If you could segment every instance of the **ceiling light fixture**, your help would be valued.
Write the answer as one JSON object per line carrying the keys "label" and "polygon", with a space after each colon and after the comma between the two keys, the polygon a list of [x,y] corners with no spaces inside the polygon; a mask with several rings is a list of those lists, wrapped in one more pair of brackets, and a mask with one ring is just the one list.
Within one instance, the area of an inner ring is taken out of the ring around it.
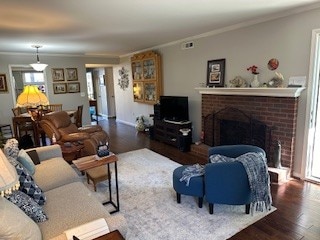
{"label": "ceiling light fixture", "polygon": [[40,62],[38,53],[38,49],[42,47],[43,46],[40,46],[36,45],[31,47],[36,48],[37,60],[37,62],[32,64],[30,64],[33,69],[37,71],[42,71],[49,65],[41,63]]}

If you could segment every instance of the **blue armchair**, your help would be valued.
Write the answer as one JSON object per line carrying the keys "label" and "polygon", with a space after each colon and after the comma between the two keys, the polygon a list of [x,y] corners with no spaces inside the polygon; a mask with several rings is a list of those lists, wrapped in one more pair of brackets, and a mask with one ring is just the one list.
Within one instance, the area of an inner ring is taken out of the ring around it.
{"label": "blue armchair", "polygon": [[[241,162],[234,161],[236,162],[230,162],[210,163],[206,164],[204,180],[205,182],[205,197],[209,205],[209,211],[211,215],[213,213],[214,204],[243,205],[247,206],[245,211],[247,214],[250,212],[251,192],[246,171]],[[225,145],[223,146],[217,146],[209,149],[209,157],[214,154],[218,154],[233,158],[237,157],[248,152],[255,152],[263,154],[265,157],[265,151],[257,146],[245,145]]]}

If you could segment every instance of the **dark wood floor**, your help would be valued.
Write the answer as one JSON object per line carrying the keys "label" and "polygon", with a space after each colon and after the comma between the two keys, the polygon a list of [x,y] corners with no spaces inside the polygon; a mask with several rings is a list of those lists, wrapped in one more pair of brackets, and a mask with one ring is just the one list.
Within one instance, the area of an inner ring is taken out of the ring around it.
{"label": "dark wood floor", "polygon": [[[231,238],[233,240],[241,239],[242,240],[252,240],[275,239],[287,240],[291,239],[320,240],[320,186],[315,184],[298,180],[292,180],[281,185],[271,185],[273,204],[278,210],[240,232]],[[110,146],[112,151],[116,153],[120,153],[144,148],[148,148],[182,164],[191,164],[197,162],[197,158],[189,153],[185,153],[181,152],[177,149],[162,143],[149,139],[148,135],[144,133],[137,133],[134,127],[128,126],[120,123],[116,123],[114,119],[99,121],[99,123],[108,133],[110,137]]]}

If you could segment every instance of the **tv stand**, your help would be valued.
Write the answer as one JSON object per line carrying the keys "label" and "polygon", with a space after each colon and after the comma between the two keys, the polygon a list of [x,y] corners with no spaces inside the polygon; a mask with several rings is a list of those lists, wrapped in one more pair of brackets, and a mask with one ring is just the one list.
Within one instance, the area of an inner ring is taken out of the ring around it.
{"label": "tv stand", "polygon": [[[181,151],[185,152],[190,150],[190,146],[192,141],[192,126],[191,121],[178,121],[178,122],[167,120],[159,120],[155,119],[154,122],[154,139],[176,147],[180,149]],[[185,129],[183,128],[187,128],[191,130],[186,137],[180,131],[180,129]]]}

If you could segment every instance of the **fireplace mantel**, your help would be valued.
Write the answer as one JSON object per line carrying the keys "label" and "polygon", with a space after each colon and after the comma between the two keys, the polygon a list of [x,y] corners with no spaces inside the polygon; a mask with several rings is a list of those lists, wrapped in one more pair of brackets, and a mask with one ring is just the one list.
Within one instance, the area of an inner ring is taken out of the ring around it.
{"label": "fireplace mantel", "polygon": [[198,90],[200,94],[204,94],[223,95],[233,95],[252,96],[260,96],[281,97],[291,97],[295,98],[300,96],[301,92],[306,88],[304,87],[300,87],[298,88],[196,88],[194,89]]}

